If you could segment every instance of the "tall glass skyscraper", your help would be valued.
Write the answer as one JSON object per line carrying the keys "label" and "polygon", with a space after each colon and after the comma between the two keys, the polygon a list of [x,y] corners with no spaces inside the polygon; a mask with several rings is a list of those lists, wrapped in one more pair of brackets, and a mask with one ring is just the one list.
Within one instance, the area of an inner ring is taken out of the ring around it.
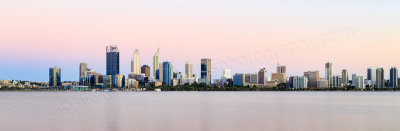
{"label": "tall glass skyscraper", "polygon": [[376,74],[377,76],[377,68],[373,67],[371,67],[367,69],[367,76],[368,84],[373,87],[376,85],[377,78]]}
{"label": "tall glass skyscraper", "polygon": [[201,78],[207,78],[210,83],[211,83],[211,59],[201,59]]}
{"label": "tall glass skyscraper", "polygon": [[160,52],[159,47],[158,49],[153,57],[153,77],[156,77],[156,79],[160,80],[159,79],[158,77],[157,79],[157,71],[158,71],[160,67],[159,66]]}
{"label": "tall glass skyscraper", "polygon": [[119,62],[120,62],[119,58],[119,51],[117,46],[115,45],[111,45],[113,46],[107,46],[106,49],[106,74],[108,75],[112,75],[112,76],[116,75],[120,73],[120,69]]}
{"label": "tall glass skyscraper", "polygon": [[80,69],[79,74],[79,78],[86,77],[85,74],[85,72],[88,68],[88,63],[80,63]]}
{"label": "tall glass skyscraper", "polygon": [[171,62],[165,61],[167,62],[163,62],[163,82],[167,85],[171,86],[172,85],[173,73],[173,67]]}
{"label": "tall glass skyscraper", "polygon": [[343,69],[342,72],[342,76],[341,87],[347,87],[349,82],[349,78],[347,69]]}
{"label": "tall glass skyscraper", "polygon": [[392,67],[390,70],[390,78],[389,87],[392,88],[398,88],[398,69],[396,67]]}
{"label": "tall glass skyscraper", "polygon": [[56,67],[52,67],[50,68],[49,69],[49,85],[50,87],[61,86],[61,69]]}
{"label": "tall glass skyscraper", "polygon": [[329,62],[325,64],[325,78],[328,82],[329,83],[329,87],[332,87],[332,64],[333,63]]}

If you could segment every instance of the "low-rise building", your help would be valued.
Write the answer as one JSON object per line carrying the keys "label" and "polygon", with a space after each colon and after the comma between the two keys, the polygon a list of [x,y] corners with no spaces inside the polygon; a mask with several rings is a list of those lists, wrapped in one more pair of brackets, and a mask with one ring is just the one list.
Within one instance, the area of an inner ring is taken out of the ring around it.
{"label": "low-rise building", "polygon": [[207,79],[209,78],[202,78],[198,79],[199,82],[197,83],[203,83],[207,85],[210,85],[211,84],[209,80]]}
{"label": "low-rise building", "polygon": [[0,85],[5,86],[9,86],[9,80],[0,80]]}
{"label": "low-rise building", "polygon": [[156,81],[157,82],[153,82],[155,88],[156,87],[162,86],[162,82]]}
{"label": "low-rise building", "polygon": [[233,78],[233,85],[236,86],[244,86],[245,82],[245,75],[244,74],[240,74],[238,73],[234,75]]}
{"label": "low-rise building", "polygon": [[75,85],[66,85],[68,86],[64,86],[64,89],[68,90],[77,91],[84,91],[89,90],[89,86],[85,86]]}
{"label": "low-rise building", "polygon": [[318,80],[317,83],[317,87],[320,88],[329,88],[329,81],[325,79],[320,79],[322,80]]}

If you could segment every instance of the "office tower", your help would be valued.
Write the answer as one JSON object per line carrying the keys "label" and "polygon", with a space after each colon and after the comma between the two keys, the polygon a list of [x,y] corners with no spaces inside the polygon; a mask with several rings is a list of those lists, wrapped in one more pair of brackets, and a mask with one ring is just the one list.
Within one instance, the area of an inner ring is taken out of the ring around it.
{"label": "office tower", "polygon": [[250,84],[258,84],[258,74],[257,73],[255,74],[250,74]]}
{"label": "office tower", "polygon": [[364,79],[362,75],[357,74],[353,74],[352,77],[352,85],[357,89],[364,89]]}
{"label": "office tower", "polygon": [[266,84],[267,80],[267,71],[264,67],[263,69],[260,69],[258,73],[258,84]]}
{"label": "office tower", "polygon": [[157,74],[156,78],[159,82],[163,82],[163,63],[159,63],[159,69],[157,70]]}
{"label": "office tower", "polygon": [[377,88],[384,88],[385,86],[384,71],[384,69],[380,67],[381,68],[377,68],[376,71],[376,84]]}
{"label": "office tower", "polygon": [[332,64],[333,63],[329,62],[325,64],[325,78],[328,82],[329,87],[332,87],[332,80],[331,82],[332,76]]}
{"label": "office tower", "polygon": [[332,86],[330,87],[335,87],[336,88],[340,87],[341,81],[340,82],[340,77],[338,76],[332,76],[331,80]]}
{"label": "office tower", "polygon": [[167,85],[171,86],[172,85],[173,73],[173,67],[171,63],[172,62],[165,61],[167,62],[163,62],[163,82]]}
{"label": "office tower", "polygon": [[106,49],[106,73],[107,75],[111,75],[113,76],[120,73],[120,68],[119,61],[120,63],[119,56],[119,51],[117,46],[115,45],[111,45],[113,46],[107,46]]}
{"label": "office tower", "polygon": [[398,88],[398,69],[396,67],[392,67],[390,70],[390,76],[389,87],[392,88]]}
{"label": "office tower", "polygon": [[186,62],[185,67],[185,74],[187,78],[193,78],[193,74],[192,67],[193,67],[192,63],[188,62]]}
{"label": "office tower", "polygon": [[299,76],[301,77],[297,76],[291,77],[292,80],[291,81],[294,89],[303,89],[308,87],[308,78],[304,76]]}
{"label": "office tower", "polygon": [[247,74],[244,74],[245,79],[244,84],[246,85],[250,84],[251,78],[251,74],[249,73],[245,73]]}
{"label": "office tower", "polygon": [[173,72],[173,78],[176,79],[181,79],[182,77],[182,73],[180,72]]}
{"label": "office tower", "polygon": [[238,73],[234,75],[233,78],[233,85],[236,86],[244,86],[245,80],[245,75],[243,74],[238,74]]}
{"label": "office tower", "polygon": [[275,82],[282,83],[286,83],[287,82],[286,77],[286,73],[272,73],[271,76],[271,80]]}
{"label": "office tower", "polygon": [[372,87],[376,86],[376,78],[377,80],[376,76],[377,72],[376,74],[377,68],[375,67],[371,67],[367,69],[367,75],[368,85],[370,85]]}
{"label": "office tower", "polygon": [[277,71],[277,73],[286,73],[286,66],[280,66],[278,62]]}
{"label": "office tower", "polygon": [[208,78],[206,79],[210,82],[208,83],[211,83],[211,59],[201,59],[201,78]]}
{"label": "office tower", "polygon": [[80,65],[79,70],[80,68],[79,74],[79,78],[86,77],[85,74],[85,72],[88,68],[88,63],[80,63]]}
{"label": "office tower", "polygon": [[61,69],[56,67],[52,67],[50,68],[49,69],[49,85],[50,87],[61,86]]}
{"label": "office tower", "polygon": [[114,76],[114,87],[121,88],[125,86],[125,76],[120,74],[118,74]]}
{"label": "office tower", "polygon": [[342,72],[342,79],[341,83],[342,87],[347,87],[347,86],[349,82],[348,73],[347,69],[343,69]]}
{"label": "office tower", "polygon": [[141,72],[143,75],[144,73],[146,77],[150,77],[150,71],[151,71],[149,66],[147,65],[143,65],[141,68]]}
{"label": "office tower", "polygon": [[134,74],[139,74],[141,73],[140,60],[140,54],[138,49],[135,49],[134,54],[133,52],[133,57],[131,61],[131,72],[136,73]]}
{"label": "office tower", "polygon": [[313,88],[317,87],[318,80],[320,80],[319,71],[317,70],[315,71],[310,71],[304,72],[304,76],[308,78],[308,86]]}
{"label": "office tower", "polygon": [[158,77],[156,76],[157,74],[157,70],[160,68],[159,63],[160,52],[159,47],[158,49],[153,57],[153,74],[154,76],[152,77]]}
{"label": "office tower", "polygon": [[114,81],[112,78],[114,78],[110,75],[104,75],[102,76],[103,80],[103,88],[109,88],[113,87]]}

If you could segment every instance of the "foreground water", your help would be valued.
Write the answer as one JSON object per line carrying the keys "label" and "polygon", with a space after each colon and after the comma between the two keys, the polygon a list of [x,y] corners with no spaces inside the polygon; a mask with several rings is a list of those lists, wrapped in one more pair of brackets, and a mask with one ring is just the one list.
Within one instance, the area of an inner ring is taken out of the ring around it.
{"label": "foreground water", "polygon": [[0,131],[29,131],[33,130],[48,131],[86,131],[90,130],[105,131],[131,131],[135,130],[142,131],[146,130],[167,131],[187,130],[194,131],[233,131],[237,130],[246,131],[284,130],[299,131],[321,130],[344,131],[381,131],[400,130],[400,94],[396,92],[113,92],[109,93],[101,92],[0,92]]}

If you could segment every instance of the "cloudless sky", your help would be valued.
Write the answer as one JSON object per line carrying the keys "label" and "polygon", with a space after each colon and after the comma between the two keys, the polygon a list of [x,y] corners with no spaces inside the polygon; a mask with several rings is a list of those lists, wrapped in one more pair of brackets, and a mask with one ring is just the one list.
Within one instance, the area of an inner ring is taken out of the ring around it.
{"label": "cloudless sky", "polygon": [[[238,72],[253,73],[264,67],[268,69],[268,73],[275,72],[278,61],[283,65],[287,65],[288,75],[303,75],[303,71],[314,70],[320,70],[321,76],[324,77],[324,63],[329,61],[333,63],[333,74],[339,75],[344,67],[348,69],[350,74],[357,73],[366,75],[366,68],[372,66],[381,66],[385,68],[387,77],[390,66],[400,66],[400,44],[400,2],[393,0],[382,1],[370,0],[309,0],[305,1],[291,0],[276,1],[268,0],[140,0],[68,0],[61,1],[48,0],[1,0],[0,5],[0,79],[12,79],[38,81],[48,81],[48,69],[52,66],[62,67],[62,81],[78,80],[79,62],[88,62],[90,67],[105,75],[105,53],[106,45],[118,45],[121,55],[121,74],[127,75],[130,71],[130,62],[135,48],[139,48],[141,55],[141,65],[146,64],[153,67],[152,59],[159,43],[161,52],[161,61],[167,60],[171,61],[176,71],[184,72],[184,65],[186,61],[191,61],[194,65],[194,73],[200,75],[200,58],[211,58],[213,69],[212,78],[219,78],[225,68],[231,69],[233,74]],[[304,44],[306,40],[314,42]]]}

